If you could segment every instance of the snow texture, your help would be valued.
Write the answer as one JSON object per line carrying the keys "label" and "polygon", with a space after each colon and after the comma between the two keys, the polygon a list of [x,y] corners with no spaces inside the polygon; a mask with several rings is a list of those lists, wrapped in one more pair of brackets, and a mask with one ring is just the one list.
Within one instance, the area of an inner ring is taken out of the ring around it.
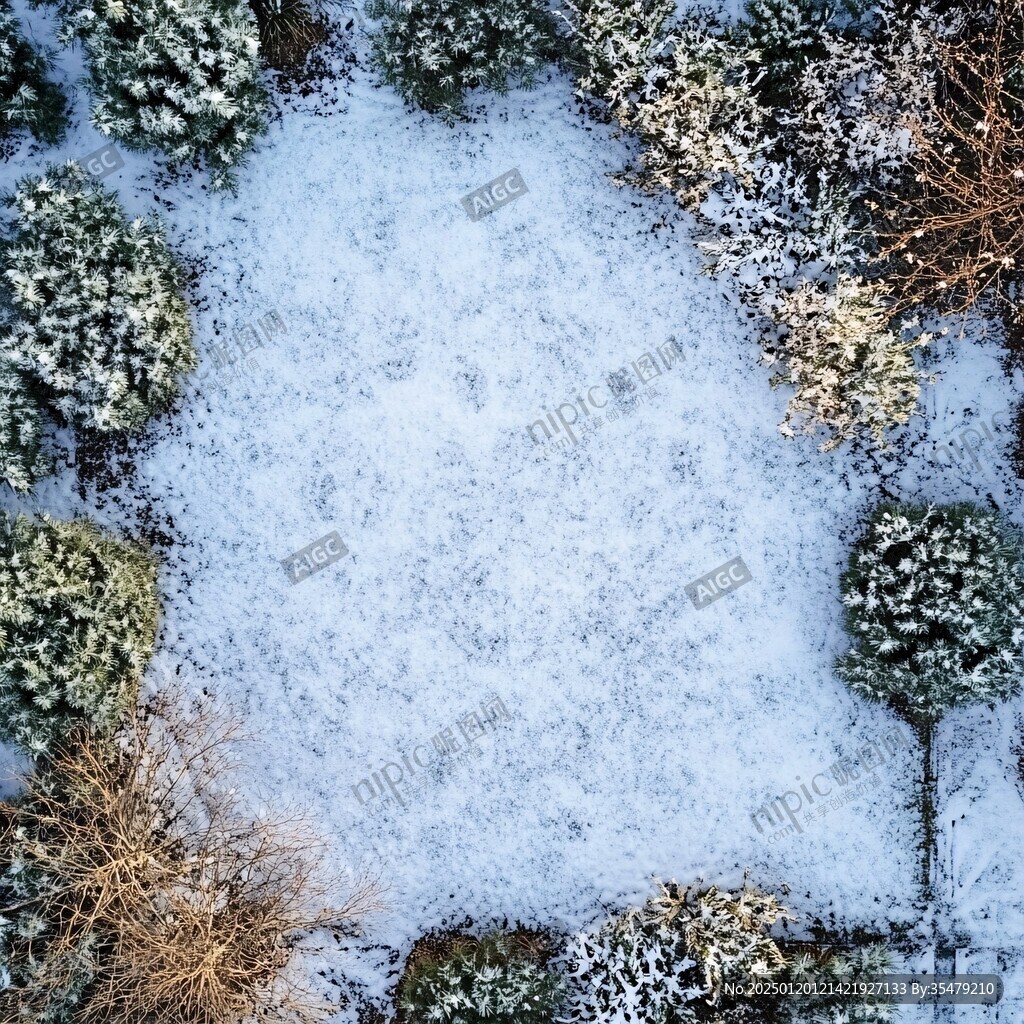
{"label": "snow texture", "polygon": [[[977,332],[936,344],[937,382],[891,454],[819,453],[814,439],[780,437],[786,394],[770,391],[755,337],[734,298],[701,273],[691,222],[670,203],[616,187],[609,177],[631,157],[630,143],[578,113],[569,80],[553,72],[532,92],[481,98],[478,119],[454,128],[405,108],[391,89],[378,89],[363,60],[337,92],[287,103],[239,176],[238,197],[212,193],[201,173],[169,182],[154,155],[124,153],[125,166],[105,179],[131,214],[163,213],[172,249],[200,271],[193,294],[199,389],[153,427],[120,489],[79,488],[70,466],[6,508],[80,514],[131,532],[155,521],[174,541],[161,549],[165,617],[147,684],[231,707],[250,735],[248,787],[268,804],[304,804],[330,843],[336,865],[377,869],[390,885],[389,909],[367,921],[363,939],[323,953],[323,971],[383,998],[414,938],[435,925],[511,921],[576,928],[650,894],[650,876],[736,885],[747,868],[760,888],[794,887],[787,901],[800,915],[887,930],[887,920],[915,924],[917,746],[898,747],[860,797],[782,837],[757,828],[753,812],[879,740],[900,724],[887,709],[855,699],[831,672],[844,646],[838,579],[865,512],[885,495],[939,502],[990,494],[1019,521],[1020,492],[1002,453],[1007,431],[984,443],[985,475],[947,468],[934,449],[1012,401],[997,340]],[[939,734],[957,768],[939,822],[964,814],[955,828],[998,862],[991,899],[1023,876],[1022,801],[1003,780],[1008,737],[978,725],[985,712],[950,715]],[[540,454],[527,426],[593,387],[618,370],[674,336],[686,357],[657,379],[659,395],[590,434],[574,449]],[[79,92],[70,138],[58,149],[23,148],[2,170],[5,188],[50,160],[84,156],[102,146]],[[480,755],[445,761],[431,742],[496,695],[506,710],[475,744]],[[753,580],[697,611],[683,587],[739,554]],[[459,200],[514,167],[530,192],[473,223]],[[336,529],[350,553],[294,585],[279,562]],[[276,311],[243,373],[216,364],[218,342],[234,355],[233,333]],[[428,785],[398,801],[361,800],[375,771],[410,777]],[[1018,895],[1014,916],[986,923],[982,944],[1024,941]],[[51,38],[45,16],[19,8],[33,37]],[[975,893],[957,909],[969,931],[983,909]],[[80,53],[64,51],[59,75],[75,80]],[[1023,708],[1019,700],[995,712],[1004,723]]]}

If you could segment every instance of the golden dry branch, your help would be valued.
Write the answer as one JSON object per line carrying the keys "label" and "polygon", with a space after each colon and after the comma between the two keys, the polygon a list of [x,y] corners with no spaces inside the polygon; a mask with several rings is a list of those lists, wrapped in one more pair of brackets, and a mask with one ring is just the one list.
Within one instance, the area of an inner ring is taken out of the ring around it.
{"label": "golden dry branch", "polygon": [[[180,740],[208,735],[208,723],[200,716],[184,721],[141,719],[138,731],[116,755],[88,738],[71,753],[59,755],[45,781],[35,780],[24,804],[4,806],[0,820],[20,830],[13,847],[49,884],[24,903],[49,924],[46,932],[15,954],[37,958],[44,965],[25,983],[0,994],[0,1019],[13,1020],[16,1014],[38,1015],[75,984],[69,972],[82,969],[85,948],[90,979],[74,1018],[88,1024],[233,1024],[253,1014],[275,1012],[301,1021],[317,1017],[317,999],[290,986],[283,974],[302,934],[323,926],[343,927],[379,905],[380,888],[369,878],[343,887],[324,870],[321,844],[298,816],[254,817],[245,813],[234,790],[224,788],[231,730],[222,730],[208,740]],[[0,915],[27,908],[0,906]]]}
{"label": "golden dry branch", "polygon": [[933,113],[937,126],[927,131],[919,124],[915,129],[917,184],[910,197],[893,196],[888,229],[883,231],[883,251],[900,310],[926,303],[951,312],[963,312],[989,290],[999,295],[1006,283],[1024,271],[1024,64],[1022,37],[1024,5],[1020,0],[995,0],[983,26],[969,29],[947,39],[934,38],[941,75]]}

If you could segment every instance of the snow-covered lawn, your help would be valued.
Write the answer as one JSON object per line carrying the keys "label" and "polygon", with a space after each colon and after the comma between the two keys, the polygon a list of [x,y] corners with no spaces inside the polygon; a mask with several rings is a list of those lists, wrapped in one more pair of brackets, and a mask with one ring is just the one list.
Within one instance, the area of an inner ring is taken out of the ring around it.
{"label": "snow-covered lawn", "polygon": [[[965,341],[936,367],[958,378],[926,391],[931,433],[908,461],[819,452],[811,438],[787,442],[777,432],[786,397],[773,391],[737,304],[701,271],[689,222],[668,203],[619,188],[608,177],[629,159],[628,143],[576,112],[568,80],[555,75],[534,92],[489,99],[478,121],[454,129],[410,111],[359,67],[337,106],[288,106],[241,174],[237,198],[211,195],[201,178],[167,184],[148,157],[126,154],[126,168],[107,178],[131,212],[160,209],[181,257],[199,260],[196,323],[203,378],[175,416],[157,423],[122,494],[77,493],[70,469],[19,504],[135,530],[144,505],[175,540],[164,552],[165,619],[148,686],[215,698],[244,723],[252,791],[269,805],[304,804],[329,842],[336,864],[377,869],[390,885],[389,909],[366,923],[368,940],[404,951],[420,932],[443,923],[508,919],[573,927],[647,893],[651,876],[738,882],[746,868],[763,888],[794,887],[788,901],[802,914],[887,930],[887,921],[917,923],[917,745],[895,749],[859,798],[808,823],[800,783],[842,790],[829,770],[900,726],[891,712],[853,698],[830,669],[843,644],[837,581],[864,512],[886,488],[904,498],[969,497],[972,485],[927,465],[932,446],[971,421],[964,409],[999,410],[1010,400],[994,340]],[[598,385],[611,403],[605,377],[674,338],[685,358],[656,379],[660,395],[588,436],[576,449],[540,455],[527,426]],[[281,320],[243,377],[216,366],[216,344],[237,353],[231,333],[276,310]],[[513,167],[530,191],[476,224],[462,210],[461,197]],[[459,721],[497,697],[506,710],[475,744],[480,754],[445,762],[432,741],[446,730],[464,747]],[[336,529],[350,554],[293,586],[279,562]],[[753,580],[698,611],[683,587],[739,554]],[[802,804],[799,833],[776,837],[754,826],[755,811],[790,790]],[[388,803],[375,795],[384,773],[427,784]],[[103,142],[83,126],[52,157],[81,157]],[[26,152],[2,168],[5,187],[41,163]],[[1022,802],[1008,800],[987,830],[1021,824]],[[365,981],[382,994],[387,973],[366,970]]]}

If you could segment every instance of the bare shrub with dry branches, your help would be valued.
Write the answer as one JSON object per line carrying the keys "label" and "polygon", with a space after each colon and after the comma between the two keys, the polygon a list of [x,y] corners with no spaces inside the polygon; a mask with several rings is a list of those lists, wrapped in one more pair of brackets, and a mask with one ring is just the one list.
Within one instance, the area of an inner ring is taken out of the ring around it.
{"label": "bare shrub with dry branches", "polygon": [[1024,269],[1024,0],[996,0],[964,15],[959,26],[945,37],[933,36],[940,70],[940,84],[933,107],[934,126],[920,120],[913,130],[916,155],[916,184],[909,194],[894,198],[883,235],[882,255],[901,310],[924,303],[952,313],[964,311],[990,290],[998,296]]}
{"label": "bare shrub with dry branches", "polygon": [[116,755],[88,738],[70,754],[60,754],[45,776],[34,779],[27,797],[17,805],[0,805],[0,822],[6,821],[8,849],[0,850],[0,862],[7,860],[6,891],[0,886],[0,941],[6,934],[12,985],[0,994],[0,1019],[107,1024],[233,1024],[256,1013],[304,1022],[318,1016],[318,999],[287,980],[285,969],[310,930],[329,926],[342,929],[379,905],[379,889],[373,879],[341,884],[324,869],[322,846],[296,814],[269,818],[246,814],[234,789],[226,788],[231,730],[220,729],[207,739],[209,723],[202,714],[184,721],[146,716]]}

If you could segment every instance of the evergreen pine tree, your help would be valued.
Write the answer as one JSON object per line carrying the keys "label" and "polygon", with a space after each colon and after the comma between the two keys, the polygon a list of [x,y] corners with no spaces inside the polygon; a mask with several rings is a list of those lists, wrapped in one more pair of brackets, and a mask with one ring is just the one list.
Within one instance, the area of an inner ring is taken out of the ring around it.
{"label": "evergreen pine tree", "polygon": [[7,202],[14,214],[15,232],[2,251],[2,264],[11,292],[12,318],[0,331],[0,352],[36,384],[52,411],[71,424],[103,430],[136,430],[151,416],[167,409],[179,391],[177,376],[195,367],[187,305],[181,295],[181,273],[166,246],[161,222],[154,218],[127,222],[115,196],[75,164],[70,163],[41,177],[24,178]]}
{"label": "evergreen pine tree", "polygon": [[837,674],[860,696],[886,702],[917,727],[928,727],[953,707],[966,703],[1004,701],[1019,692],[1024,671],[1024,545],[1021,538],[997,513],[968,503],[941,506],[886,503],[870,516],[865,535],[856,546],[842,580],[842,598],[847,611],[845,623],[854,645],[837,662]]}
{"label": "evergreen pine tree", "polygon": [[0,0],[0,139],[4,139],[23,129],[27,129],[39,140],[51,144],[56,143],[62,135],[66,124],[65,110],[67,102],[60,88],[46,78],[52,64],[52,55],[35,50],[22,34],[20,24],[11,9],[9,0]]}
{"label": "evergreen pine tree", "polygon": [[132,150],[155,148],[166,154],[172,167],[204,160],[212,170],[212,184],[217,189],[234,187],[237,181],[232,171],[266,129],[267,93],[262,81],[258,33],[253,13],[243,0],[58,0],[65,37],[84,40],[92,99],[92,121],[99,130]]}
{"label": "evergreen pine tree", "polygon": [[105,535],[87,521],[32,520],[22,515],[13,520],[0,517],[0,739],[18,742],[35,758],[52,753],[76,727],[85,727],[105,736],[114,732],[135,700],[139,682],[154,646],[159,612],[155,559],[146,549]]}
{"label": "evergreen pine tree", "polygon": [[511,85],[531,88],[545,62],[553,56],[556,23],[540,0],[371,0],[366,9],[369,16],[384,22],[373,38],[372,58],[385,84],[394,86],[405,101],[452,120],[465,112],[464,92],[480,86],[503,95]]}

